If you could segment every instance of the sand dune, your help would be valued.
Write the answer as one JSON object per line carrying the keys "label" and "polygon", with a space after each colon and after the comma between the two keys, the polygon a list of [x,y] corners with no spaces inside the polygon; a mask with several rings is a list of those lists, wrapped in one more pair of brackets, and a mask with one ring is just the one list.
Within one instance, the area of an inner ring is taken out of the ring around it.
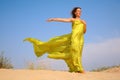
{"label": "sand dune", "polygon": [[108,71],[96,72],[86,72],[85,74],[77,73],[72,73],[65,71],[61,71],[45,70],[23,70],[25,69],[21,70],[7,69],[0,69],[0,80],[120,80],[120,68],[113,68],[115,69],[106,70]]}

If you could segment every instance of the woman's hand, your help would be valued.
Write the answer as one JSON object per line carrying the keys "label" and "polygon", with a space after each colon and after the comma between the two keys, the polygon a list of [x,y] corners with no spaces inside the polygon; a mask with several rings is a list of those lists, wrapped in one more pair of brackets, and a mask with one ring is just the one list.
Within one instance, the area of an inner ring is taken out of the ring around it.
{"label": "woman's hand", "polygon": [[50,18],[46,21],[49,22],[51,22],[55,19],[51,18]]}

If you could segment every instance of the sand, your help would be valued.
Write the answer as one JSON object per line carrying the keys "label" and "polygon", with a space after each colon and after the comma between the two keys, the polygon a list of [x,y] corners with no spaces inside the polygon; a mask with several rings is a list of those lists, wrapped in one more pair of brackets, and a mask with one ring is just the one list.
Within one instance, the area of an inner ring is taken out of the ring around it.
{"label": "sand", "polygon": [[89,72],[89,71],[83,74],[79,73],[73,73],[75,72],[71,73],[66,71],[61,71],[45,70],[28,70],[22,69],[22,70],[6,69],[0,69],[0,80],[120,80],[120,68],[115,68],[113,69],[112,69],[100,72]]}

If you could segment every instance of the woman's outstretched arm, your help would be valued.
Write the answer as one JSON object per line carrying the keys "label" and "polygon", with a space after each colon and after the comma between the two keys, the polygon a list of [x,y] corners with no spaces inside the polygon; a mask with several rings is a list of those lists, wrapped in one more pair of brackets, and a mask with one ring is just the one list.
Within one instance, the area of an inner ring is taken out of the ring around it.
{"label": "woman's outstretched arm", "polygon": [[46,21],[50,22],[54,21],[59,22],[72,22],[73,20],[73,18],[50,18]]}

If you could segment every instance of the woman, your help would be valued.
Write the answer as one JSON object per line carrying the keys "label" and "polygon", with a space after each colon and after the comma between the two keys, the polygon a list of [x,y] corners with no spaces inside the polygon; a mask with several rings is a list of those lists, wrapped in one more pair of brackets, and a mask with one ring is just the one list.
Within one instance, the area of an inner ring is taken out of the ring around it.
{"label": "woman", "polygon": [[43,55],[44,53],[48,53],[48,57],[50,58],[59,59],[63,59],[66,63],[68,65],[70,73],[71,72],[75,72],[84,73],[84,70],[82,66],[82,53],[84,42],[84,34],[86,31],[86,23],[85,21],[80,19],[81,13],[81,9],[80,7],[76,7],[72,10],[71,15],[72,13],[72,18],[51,18],[46,21],[51,22],[55,21],[60,22],[71,22],[72,24],[72,32],[70,34],[66,34],[61,36],[59,36],[52,38],[46,42],[43,42],[39,40],[32,38],[26,38],[25,40],[30,42],[33,43],[35,53],[37,57],[39,57]]}

